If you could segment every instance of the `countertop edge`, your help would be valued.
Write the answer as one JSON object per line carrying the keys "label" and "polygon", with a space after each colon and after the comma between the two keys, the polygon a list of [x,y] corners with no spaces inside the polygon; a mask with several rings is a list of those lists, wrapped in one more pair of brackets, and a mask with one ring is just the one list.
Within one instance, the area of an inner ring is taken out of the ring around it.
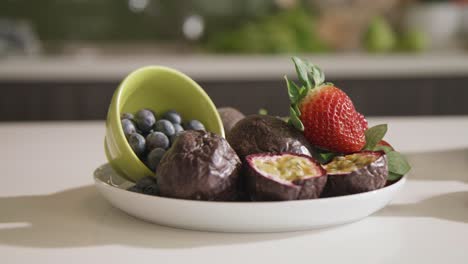
{"label": "countertop edge", "polygon": [[[78,56],[42,57],[12,57],[0,60],[0,81],[75,81],[84,80],[88,81],[113,80],[120,80],[130,72],[140,67],[148,65],[165,65],[182,71],[196,80],[210,81],[261,80],[272,80],[279,79],[286,75],[295,75],[289,55],[271,56],[250,56],[240,55],[236,56],[216,55],[176,55],[124,56],[120,55],[111,57]],[[326,72],[328,79],[390,78],[421,77],[445,77],[468,76],[468,54],[423,54],[407,55],[403,54],[381,55],[348,54],[320,55],[307,55],[301,56],[318,65]]]}

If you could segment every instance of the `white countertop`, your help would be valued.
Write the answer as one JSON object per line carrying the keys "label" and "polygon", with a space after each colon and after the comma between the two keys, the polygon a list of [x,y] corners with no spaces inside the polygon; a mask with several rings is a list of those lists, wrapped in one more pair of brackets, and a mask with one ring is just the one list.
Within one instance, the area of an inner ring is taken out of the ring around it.
{"label": "white countertop", "polygon": [[388,122],[390,127],[388,139],[398,148],[407,153],[414,167],[407,184],[394,202],[378,213],[358,222],[334,228],[301,232],[266,234],[236,234],[208,233],[180,230],[150,224],[131,217],[110,206],[97,192],[93,185],[92,172],[99,165],[105,162],[103,147],[104,122],[18,123],[0,123],[0,141],[2,148],[0,155],[1,180],[0,189],[0,263],[153,263],[339,263],[426,263],[468,263],[468,117],[446,117],[442,118],[388,118],[370,119],[371,123]]}
{"label": "white countertop", "polygon": [[[145,56],[137,55],[101,56],[93,54],[89,55],[82,54],[78,56],[41,57],[24,58],[18,57],[0,59],[0,81],[38,81],[42,80],[54,82],[61,81],[119,81],[133,70],[146,65],[165,65],[182,71],[196,80],[273,80],[282,79],[285,74],[294,76],[294,68],[290,59],[291,55],[262,56],[242,55],[229,56],[215,55],[192,55],[188,54],[176,55],[153,55]],[[468,76],[468,54],[459,52],[442,54],[398,54],[384,55],[350,54],[307,55],[301,56],[318,65],[327,73],[328,79],[343,78],[368,78],[421,77]]]}

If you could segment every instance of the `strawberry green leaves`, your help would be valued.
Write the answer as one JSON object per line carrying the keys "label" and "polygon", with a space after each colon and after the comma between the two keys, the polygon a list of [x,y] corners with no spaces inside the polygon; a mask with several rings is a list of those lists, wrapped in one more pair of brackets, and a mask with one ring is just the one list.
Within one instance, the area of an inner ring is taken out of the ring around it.
{"label": "strawberry green leaves", "polygon": [[389,174],[388,176],[388,180],[395,181],[399,179],[404,175],[410,171],[411,167],[407,160],[400,152],[394,151],[392,147],[377,144],[384,138],[388,128],[386,124],[382,124],[370,128],[365,132],[366,140],[366,144],[363,150],[380,151],[384,151],[387,156]]}
{"label": "strawberry green leaves", "polygon": [[290,117],[288,122],[294,126],[294,127],[300,131],[303,131],[304,129],[304,127],[300,119],[299,118],[300,112],[297,111],[300,111],[291,106],[290,109]]}
{"label": "strawberry green leaves", "polygon": [[315,158],[319,160],[318,161],[322,164],[325,164],[329,162],[335,157],[338,155],[336,153],[328,152],[318,152],[318,153]]}
{"label": "strawberry green leaves", "polygon": [[293,63],[294,61],[296,71],[298,76],[299,81],[308,89],[310,89],[312,88],[312,84],[309,78],[308,72],[309,68],[306,63],[297,57],[292,57]]}
{"label": "strawberry green leaves", "polygon": [[324,83],[325,79],[325,76],[323,71],[318,67],[306,61],[304,61],[297,57],[292,57],[299,80],[308,90],[316,87]]}
{"label": "strawberry green leaves", "polygon": [[300,101],[304,97],[305,97],[307,93],[307,89],[303,86],[302,87],[298,87],[293,81],[288,80],[288,79],[285,75],[285,80],[287,85],[289,98],[291,103],[290,108],[290,114],[289,123],[293,125],[297,130],[303,131],[304,127],[299,117],[301,114],[298,105]]}
{"label": "strawberry green leaves", "polygon": [[309,80],[313,80],[314,84],[314,87],[316,87],[324,83],[325,79],[325,76],[323,71],[318,67],[308,62],[306,62],[306,64],[309,70],[308,72],[308,76]]}
{"label": "strawberry green leaves", "polygon": [[304,61],[297,57],[292,57],[299,80],[302,85],[298,86],[297,84],[289,80],[285,75],[285,80],[287,85],[290,102],[290,117],[289,121],[297,130],[303,131],[304,127],[299,117],[300,117],[301,113],[300,114],[299,104],[301,101],[307,94],[310,90],[324,83],[325,79],[325,76],[322,70],[318,67],[308,62]]}
{"label": "strawberry green leaves", "polygon": [[300,87],[296,85],[293,81],[290,81],[286,76],[284,77],[287,85],[288,93],[291,104],[297,105],[307,94],[307,90],[304,86]]}
{"label": "strawberry green leaves", "polygon": [[368,129],[365,133],[366,141],[366,145],[364,146],[364,150],[374,150],[374,149],[377,145],[384,137],[388,129],[388,128],[387,124],[381,124]]}

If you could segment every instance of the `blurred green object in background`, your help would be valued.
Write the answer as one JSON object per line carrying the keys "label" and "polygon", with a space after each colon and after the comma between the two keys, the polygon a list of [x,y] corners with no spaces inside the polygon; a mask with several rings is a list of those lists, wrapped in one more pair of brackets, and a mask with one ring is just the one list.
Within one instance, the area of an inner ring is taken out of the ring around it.
{"label": "blurred green object in background", "polygon": [[328,50],[328,49],[322,40],[318,36],[316,30],[316,25],[315,20],[313,16],[308,14],[304,9],[293,9],[295,10],[285,11],[277,15],[278,17],[277,21],[285,26],[290,28],[294,33],[295,40],[297,47],[297,51],[304,52],[324,52]]}
{"label": "blurred green object in background", "polygon": [[219,52],[234,53],[238,52],[243,53],[259,53],[266,49],[265,45],[266,45],[262,35],[257,26],[250,22],[247,23],[241,28],[237,30],[229,32],[221,32],[216,34],[211,38],[207,41],[206,48],[210,51]]}
{"label": "blurred green object in background", "polygon": [[419,30],[406,30],[406,31],[402,33],[399,39],[398,46],[398,51],[415,52],[420,52],[426,50],[428,46],[428,40],[427,35],[423,32]]}
{"label": "blurred green object in background", "polygon": [[290,27],[275,17],[271,17],[260,24],[259,28],[264,37],[263,40],[266,44],[266,48],[263,52],[270,53],[291,53],[299,50],[298,49],[294,29]]}
{"label": "blurred green object in background", "polygon": [[263,17],[255,21],[251,21],[243,23],[240,28],[228,31],[214,33],[206,39],[205,46],[207,50],[216,52],[237,53],[279,53],[310,52],[315,53],[328,51],[328,48],[317,36],[313,17],[303,10],[298,8],[289,10],[282,11],[276,14]]}
{"label": "blurred green object in background", "polygon": [[367,51],[375,53],[383,53],[392,51],[395,47],[396,43],[396,37],[393,29],[386,19],[380,16],[376,16],[371,22],[367,31],[365,35],[364,45]]}

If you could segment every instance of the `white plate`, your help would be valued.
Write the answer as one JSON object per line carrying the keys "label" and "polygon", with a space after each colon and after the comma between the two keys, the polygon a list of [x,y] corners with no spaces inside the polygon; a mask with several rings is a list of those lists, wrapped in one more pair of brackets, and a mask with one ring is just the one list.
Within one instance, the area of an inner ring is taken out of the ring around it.
{"label": "white plate", "polygon": [[294,231],[326,227],[343,224],[359,220],[373,213],[386,206],[406,182],[406,176],[394,184],[378,190],[359,194],[338,197],[307,200],[275,202],[217,202],[197,201],[168,198],[146,195],[125,190],[133,184],[120,177],[107,163],[96,170],[94,174],[95,184],[103,196],[114,206],[137,218],[162,225],[186,229],[196,230],[226,232],[275,232]]}

